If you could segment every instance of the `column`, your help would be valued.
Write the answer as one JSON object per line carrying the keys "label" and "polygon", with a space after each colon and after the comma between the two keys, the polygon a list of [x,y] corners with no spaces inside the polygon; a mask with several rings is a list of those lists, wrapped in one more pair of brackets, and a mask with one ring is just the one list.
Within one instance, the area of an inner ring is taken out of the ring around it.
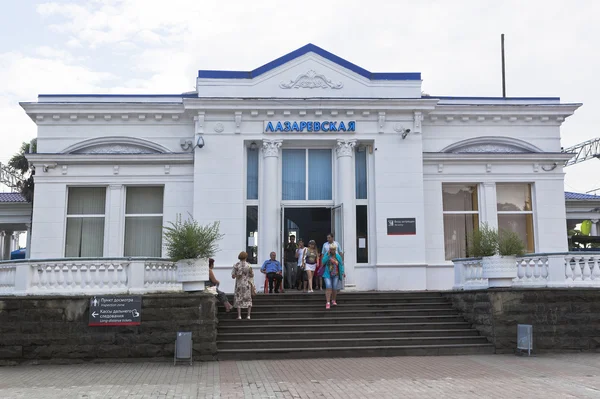
{"label": "column", "polygon": [[6,235],[5,231],[0,231],[0,261],[3,260],[5,260],[5,256],[4,245]]}
{"label": "column", "polygon": [[12,236],[13,232],[11,231],[4,231],[4,235],[2,249],[2,255],[3,253],[2,259],[4,260],[8,260],[10,259],[10,255],[12,244]]}
{"label": "column", "polygon": [[599,220],[597,219],[592,219],[591,221],[592,223],[590,235],[593,236],[599,236],[598,225]]}
{"label": "column", "polygon": [[487,223],[490,228],[494,229],[498,229],[497,204],[496,191],[496,187],[495,182],[484,182],[480,191],[482,197],[479,202],[481,207],[480,211],[481,223]]}
{"label": "column", "polygon": [[337,171],[336,169],[337,194],[335,204],[343,206],[343,225],[342,230],[343,238],[341,243],[344,255],[344,262],[346,278],[346,285],[351,286],[356,286],[354,268],[356,261],[356,217],[355,194],[355,181],[354,148],[356,145],[356,140],[343,140],[341,139],[337,141],[336,153],[337,157]]}
{"label": "column", "polygon": [[31,225],[29,222],[27,225],[26,223],[27,230],[26,249],[26,253],[25,257],[26,259],[30,259],[31,249],[31,231],[32,233]]}
{"label": "column", "polygon": [[279,215],[280,211],[279,182],[279,160],[280,148],[282,144],[282,140],[263,140],[262,152],[263,158],[261,176],[261,189],[259,193],[259,203],[258,208],[259,216],[258,239],[258,265],[262,265],[263,260],[269,259],[269,253],[273,251],[279,254],[280,240],[280,226]]}
{"label": "column", "polygon": [[106,222],[108,226],[108,232],[105,243],[106,246],[104,252],[105,256],[110,257],[120,257],[124,256],[123,251],[124,245],[123,241],[124,229],[122,222],[126,210],[122,209],[123,203],[122,194],[123,196],[123,185],[119,184],[109,184],[108,203],[108,213],[106,217]]}

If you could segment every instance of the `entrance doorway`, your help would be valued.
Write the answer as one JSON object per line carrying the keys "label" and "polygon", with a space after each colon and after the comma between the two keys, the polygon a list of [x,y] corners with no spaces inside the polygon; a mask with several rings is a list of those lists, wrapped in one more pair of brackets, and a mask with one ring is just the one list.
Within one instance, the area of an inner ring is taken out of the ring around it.
{"label": "entrance doorway", "polygon": [[282,248],[289,240],[289,236],[294,235],[297,241],[302,238],[306,247],[310,239],[315,240],[317,248],[320,251],[326,240],[327,235],[332,231],[332,209],[327,207],[310,207],[306,208],[283,208],[282,233]]}

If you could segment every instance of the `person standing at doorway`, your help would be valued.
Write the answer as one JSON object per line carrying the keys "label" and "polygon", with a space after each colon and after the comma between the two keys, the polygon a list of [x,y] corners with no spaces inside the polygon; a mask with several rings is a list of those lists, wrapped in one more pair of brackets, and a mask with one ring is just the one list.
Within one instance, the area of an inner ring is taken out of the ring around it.
{"label": "person standing at doorway", "polygon": [[342,280],[345,276],[344,265],[341,256],[336,252],[337,247],[334,245],[330,245],[328,253],[323,258],[323,265],[324,269],[323,278],[326,288],[326,309],[330,309],[330,305],[337,306],[336,300],[338,291],[342,288]]}
{"label": "person standing at doorway", "polygon": [[269,293],[273,293],[273,286],[275,282],[275,293],[279,293],[279,288],[281,284],[282,278],[282,268],[280,262],[276,260],[276,253],[271,251],[270,255],[270,259],[264,262],[261,268],[261,272],[266,274],[268,281],[269,289]]}
{"label": "person standing at doorway", "polygon": [[298,290],[301,290],[306,281],[305,274],[306,274],[304,270],[305,266],[304,263],[307,249],[304,245],[303,239],[299,239],[298,244],[298,248],[296,251],[297,264],[296,269],[296,278],[295,285]]}
{"label": "person standing at doorway", "polygon": [[337,254],[343,259],[343,251],[340,245],[337,241],[335,241],[333,233],[329,233],[327,236],[327,240],[323,245],[321,254],[324,256],[329,253],[330,246],[335,245],[337,250]]}
{"label": "person standing at doorway", "polygon": [[285,275],[284,275],[288,290],[292,288],[296,280],[296,273],[297,261],[296,254],[297,246],[295,240],[296,237],[293,235],[289,235],[289,240],[284,249]]}
{"label": "person standing at doorway", "polygon": [[309,246],[306,252],[305,259],[305,268],[308,287],[308,292],[311,293],[313,292],[313,285],[312,287],[313,279],[313,273],[315,272],[316,268],[317,259],[319,255],[318,251],[316,247],[316,243],[313,239],[309,241]]}

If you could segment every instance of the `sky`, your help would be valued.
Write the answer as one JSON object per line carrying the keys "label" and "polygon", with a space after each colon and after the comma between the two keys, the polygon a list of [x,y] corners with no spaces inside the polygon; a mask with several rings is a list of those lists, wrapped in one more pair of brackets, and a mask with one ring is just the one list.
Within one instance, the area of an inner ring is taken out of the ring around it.
{"label": "sky", "polygon": [[[508,0],[439,1],[433,0],[301,0],[214,1],[202,0],[60,0],[54,1],[4,0],[0,24],[0,161],[4,164],[23,142],[36,136],[36,126],[18,105],[19,101],[35,101],[38,94],[63,93],[180,93],[195,90],[195,78],[198,69],[250,70],[311,42],[372,72],[422,72],[423,90],[430,95],[475,96],[501,96],[500,34],[505,33],[507,96],[559,96],[564,103],[584,103],[561,127],[562,144],[565,148],[600,136],[594,115],[600,108],[600,91],[598,42],[600,38],[600,1]],[[566,168],[565,187],[567,191],[586,192],[600,187],[600,161],[595,159]]]}

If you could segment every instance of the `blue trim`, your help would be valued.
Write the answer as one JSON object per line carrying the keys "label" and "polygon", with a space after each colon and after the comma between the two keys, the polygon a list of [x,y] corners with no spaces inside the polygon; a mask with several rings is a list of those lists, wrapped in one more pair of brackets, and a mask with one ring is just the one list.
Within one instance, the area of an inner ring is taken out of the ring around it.
{"label": "blue trim", "polygon": [[272,61],[251,71],[231,71],[209,70],[198,70],[198,78],[213,79],[253,79],[267,72],[304,55],[307,53],[312,52],[360,75],[371,80],[421,80],[421,73],[417,72],[401,73],[373,73],[331,53],[313,44],[310,43],[302,47]]}
{"label": "blue trim", "polygon": [[451,100],[508,100],[515,101],[513,100],[522,101],[530,101],[549,100],[553,100],[560,101],[560,97],[475,97],[445,96],[424,96],[421,98],[431,98]]}

